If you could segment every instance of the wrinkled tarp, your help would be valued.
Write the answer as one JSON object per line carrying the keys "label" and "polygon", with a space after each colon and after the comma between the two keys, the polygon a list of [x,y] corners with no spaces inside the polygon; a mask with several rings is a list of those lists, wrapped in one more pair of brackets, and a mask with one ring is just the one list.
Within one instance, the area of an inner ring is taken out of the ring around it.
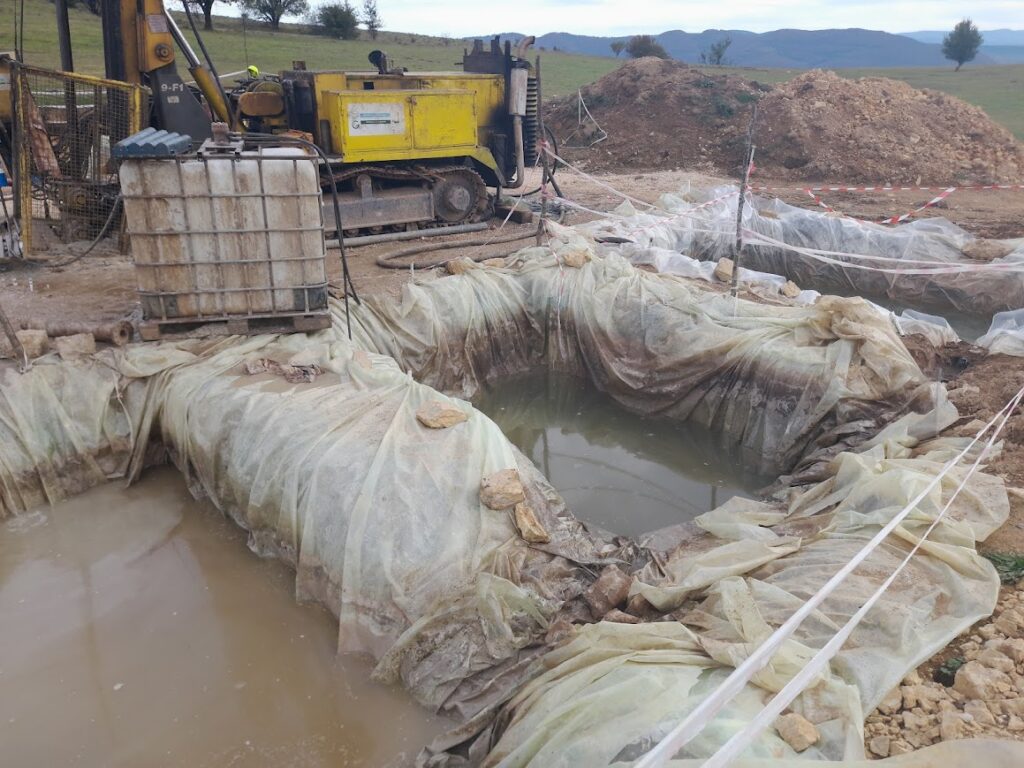
{"label": "wrinkled tarp", "polygon": [[[792,279],[801,287],[844,294],[880,297],[941,313],[944,307],[987,318],[995,313],[1024,306],[1024,273],[970,272],[925,275],[913,274],[896,275],[850,267],[850,263],[866,263],[839,256],[829,256],[845,264],[828,263],[781,247],[749,246],[744,251],[742,264],[751,269]],[[792,206],[776,198],[751,197],[743,212],[743,228],[797,247],[902,260],[921,260],[969,267],[987,263],[1024,265],[1024,244],[1006,241],[1012,250],[1007,256],[985,263],[965,257],[963,249],[976,238],[942,217],[920,219],[892,227]],[[713,261],[734,255],[737,198],[735,188],[721,187],[710,190],[693,202],[675,194],[665,194],[657,201],[661,211],[639,213],[626,203],[617,210],[618,215],[581,227],[590,234],[628,238],[641,250],[651,248],[686,254],[700,261]],[[733,195],[716,204],[698,208],[701,200],[716,200],[732,191]],[[898,263],[866,262],[873,267],[898,268]]]}
{"label": "wrinkled tarp", "polygon": [[[457,712],[468,723],[422,756],[429,765],[459,764],[461,757],[447,750],[469,741],[494,765],[600,765],[627,758],[674,723],[692,693],[700,696],[818,584],[935,471],[933,451],[915,459],[921,436],[948,423],[951,408],[921,374],[891,327],[860,300],[823,299],[813,306],[780,309],[706,292],[671,277],[645,274],[614,254],[569,268],[567,258],[594,257],[586,241],[566,229],[547,248],[523,251],[515,269],[474,269],[459,277],[406,288],[400,305],[373,299],[353,311],[354,344],[344,338],[344,321],[321,334],[129,347],[71,363],[45,361],[24,377],[4,371],[0,404],[0,486],[5,513],[113,476],[137,475],[156,436],[191,483],[250,532],[254,550],[283,558],[297,569],[297,597],[322,601],[339,617],[339,648],[368,651],[378,659],[378,678],[400,681],[423,704]],[[467,396],[488,380],[538,365],[584,374],[635,412],[698,420],[776,467],[793,468],[811,454],[823,483],[784,506],[727,506],[704,517],[699,530],[656,532],[638,544],[589,532],[571,516],[555,491],[487,418],[457,400],[470,419],[452,429],[430,432],[414,419],[418,404],[441,396],[428,385]],[[1006,497],[997,481],[984,480],[991,499],[964,508],[917,561],[895,619],[876,610],[826,678],[799,700],[804,712],[820,707],[823,740],[810,755],[859,758],[862,713],[914,664],[992,608],[998,583],[992,567],[973,553],[974,540],[1006,518]],[[569,645],[542,656],[548,622],[579,601],[596,568],[613,559],[642,567],[633,586],[664,606],[688,611],[680,622],[626,627],[588,626]],[[885,574],[902,545],[897,537],[865,573],[832,599],[745,694],[702,744],[708,749],[745,717]],[[481,506],[477,491],[485,473],[518,467],[532,506],[553,538],[549,545],[525,545],[506,514]],[[324,373],[310,385],[243,373],[246,361],[265,359],[319,367]],[[902,414],[909,415],[864,455],[843,452]],[[559,715],[560,703],[586,701],[574,726]],[[936,497],[904,529],[908,540],[925,524]],[[754,751],[777,750],[777,738],[767,733]],[[615,735],[615,711],[633,723]],[[912,417],[937,405],[934,417]]]}
{"label": "wrinkled tarp", "polygon": [[[356,342],[395,358],[413,377],[438,389],[468,397],[487,382],[540,366],[585,377],[635,414],[695,421],[717,433],[737,456],[762,475],[788,472],[820,451],[834,453],[868,435],[909,408],[926,411],[932,404],[932,390],[888,321],[862,300],[824,297],[811,307],[783,307],[736,300],[679,280],[644,273],[614,254],[592,260],[584,269],[557,266],[546,249],[527,249],[517,270],[474,269],[461,276],[460,291],[435,289],[432,283],[408,288],[398,309],[371,301],[357,320]],[[590,244],[570,230],[561,229],[553,244],[561,253],[590,252]]]}
{"label": "wrinkled tarp", "polygon": [[977,345],[988,349],[990,353],[998,353],[1016,356],[1024,357],[1024,308],[1010,311],[998,313],[993,318],[988,332],[977,340]]}

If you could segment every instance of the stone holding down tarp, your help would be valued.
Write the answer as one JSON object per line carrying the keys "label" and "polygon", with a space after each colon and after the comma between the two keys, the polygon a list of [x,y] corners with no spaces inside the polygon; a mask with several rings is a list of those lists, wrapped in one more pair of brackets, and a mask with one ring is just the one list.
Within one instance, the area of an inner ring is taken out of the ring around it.
{"label": "stone holding down tarp", "polygon": [[[322,602],[339,618],[339,649],[366,651],[377,660],[377,677],[399,682],[424,705],[453,713],[465,724],[420,755],[424,765],[606,765],[629,762],[666,730],[930,478],[955,444],[927,439],[956,417],[938,385],[927,382],[888,323],[857,300],[826,299],[810,306],[779,307],[731,299],[670,276],[643,273],[612,252],[601,257],[576,231],[559,229],[550,248],[526,249],[505,269],[477,268],[452,278],[406,287],[400,304],[372,298],[352,310],[353,342],[347,341],[341,305],[335,328],[315,334],[134,346],[64,363],[45,357],[25,377],[5,368],[0,383],[0,497],[5,515],[115,477],[133,477],[164,449],[191,484],[249,532],[253,550],[284,559],[295,568],[297,597]],[[541,366],[587,376],[626,407],[645,415],[701,421],[746,461],[819,484],[781,491],[775,501],[726,505],[696,521],[630,540],[585,528],[541,475],[482,413],[437,391],[467,397],[488,382]],[[794,705],[821,733],[802,758],[859,759],[862,715],[914,664],[992,608],[998,583],[993,568],[974,554],[974,542],[1004,520],[1008,504],[1000,482],[976,479],[884,606],[870,614],[830,671]],[[877,585],[950,492],[945,481],[854,579],[839,591],[695,744],[692,754],[707,754],[748,717]],[[629,575],[631,595],[644,595],[653,624],[602,623],[584,597],[596,575],[612,563]],[[480,498],[484,477],[515,468],[541,536],[527,544],[514,509],[491,509]],[[434,430],[416,419],[423,406],[440,400],[464,411],[467,420]],[[757,743],[756,754],[792,756],[791,748],[771,731]],[[290,368],[318,372],[313,380],[292,384],[271,372]],[[888,426],[866,453],[849,453]]]}

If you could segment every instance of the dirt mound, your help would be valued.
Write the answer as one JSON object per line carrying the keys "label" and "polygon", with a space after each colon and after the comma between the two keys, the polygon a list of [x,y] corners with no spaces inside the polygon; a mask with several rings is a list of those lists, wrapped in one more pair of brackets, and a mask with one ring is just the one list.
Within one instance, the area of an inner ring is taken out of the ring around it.
{"label": "dirt mound", "polygon": [[586,146],[599,137],[588,124],[578,131],[578,102],[575,96],[549,101],[545,113],[545,122],[570,156],[586,162],[589,168],[603,171],[693,169],[711,172],[735,172],[742,163],[750,106],[762,94],[762,87],[755,83],[728,75],[708,74],[682,63],[654,58],[632,60],[582,90],[583,99],[594,118],[608,136],[591,148],[574,150],[571,145]]}
{"label": "dirt mound", "polygon": [[[587,149],[565,150],[594,170],[645,170],[681,168],[736,174],[741,168],[746,129],[753,101],[759,100],[756,165],[762,175],[775,178],[812,181],[952,184],[1015,182],[1024,176],[1024,147],[980,109],[941,92],[915,89],[903,82],[880,78],[844,79],[833,73],[814,69],[774,88],[729,75],[710,74],[678,62],[644,59],[632,61],[582,90],[584,101],[608,138]],[[564,144],[587,144],[601,134],[577,130],[577,99],[571,96],[551,103],[545,120]]]}

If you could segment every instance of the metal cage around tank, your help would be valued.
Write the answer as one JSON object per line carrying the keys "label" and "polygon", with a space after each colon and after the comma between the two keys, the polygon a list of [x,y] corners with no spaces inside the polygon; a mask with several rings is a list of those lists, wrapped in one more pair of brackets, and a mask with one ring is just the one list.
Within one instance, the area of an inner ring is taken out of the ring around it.
{"label": "metal cage around tank", "polygon": [[218,151],[156,159],[129,159],[121,165],[121,186],[144,319],[157,324],[243,320],[248,323],[293,317],[295,331],[329,325],[323,209],[317,157],[295,149],[261,147],[246,152]]}

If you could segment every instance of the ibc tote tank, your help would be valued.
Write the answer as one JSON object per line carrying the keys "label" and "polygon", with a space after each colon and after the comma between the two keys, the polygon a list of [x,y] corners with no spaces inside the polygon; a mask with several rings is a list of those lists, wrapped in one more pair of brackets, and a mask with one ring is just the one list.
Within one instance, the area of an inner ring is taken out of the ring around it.
{"label": "ibc tote tank", "polygon": [[[297,148],[277,148],[233,153],[216,153],[161,159],[125,159],[119,172],[130,241],[144,316],[161,331],[166,325],[246,318],[296,318],[295,330],[329,326],[321,189],[316,159]],[[314,315],[322,322],[309,322]]]}

